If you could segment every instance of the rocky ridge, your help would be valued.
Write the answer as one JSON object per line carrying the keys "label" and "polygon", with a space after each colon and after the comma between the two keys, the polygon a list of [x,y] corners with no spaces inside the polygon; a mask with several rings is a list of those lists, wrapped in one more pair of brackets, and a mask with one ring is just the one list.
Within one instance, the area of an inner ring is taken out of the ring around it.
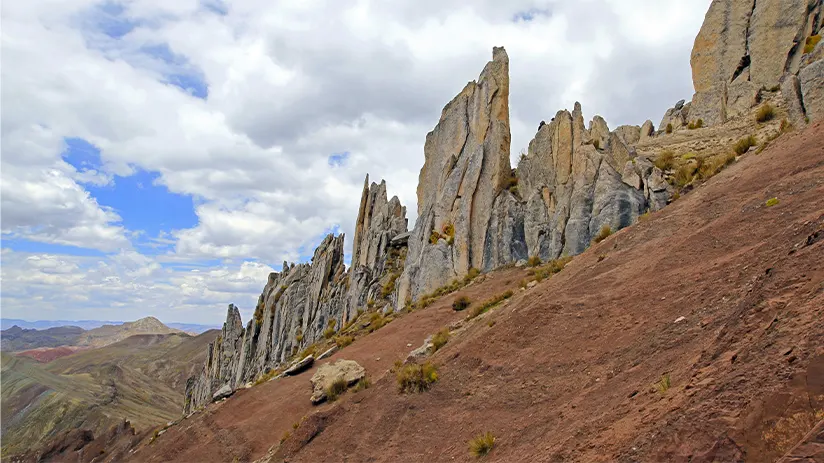
{"label": "rocky ridge", "polygon": [[324,338],[325,330],[339,328],[349,321],[358,308],[366,306],[391,307],[394,302],[394,284],[403,266],[405,255],[404,244],[392,244],[393,239],[407,231],[406,211],[396,196],[387,201],[386,182],[370,184],[366,177],[355,234],[355,243],[351,269],[347,270],[344,263],[344,235],[328,235],[317,248],[310,263],[295,265],[284,262],[282,271],[270,274],[253,315],[244,328],[238,308],[230,304],[221,334],[210,346],[206,362],[201,372],[187,381],[183,413],[188,413],[212,401],[215,395],[224,388],[234,390],[285,364],[303,349]]}
{"label": "rocky ridge", "polygon": [[[532,257],[548,260],[582,253],[602,230],[615,231],[632,224],[644,213],[661,209],[676,196],[675,168],[656,166],[657,157],[668,151],[686,165],[699,166],[701,157],[728,154],[737,137],[754,135],[765,144],[786,128],[781,117],[800,127],[823,116],[821,93],[824,82],[824,42],[808,49],[822,28],[822,0],[714,0],[695,42],[692,59],[695,94],[692,102],[681,101],[665,113],[656,132],[652,121],[610,129],[603,118],[596,115],[585,125],[580,103],[542,123],[515,170],[510,167],[509,88],[509,58],[504,48],[496,48],[477,80],[471,82],[444,108],[437,126],[427,135],[418,188],[418,217],[413,229],[407,232],[406,212],[397,199],[386,200],[386,185],[365,182],[356,228],[351,269],[346,270],[343,261],[344,236],[327,236],[317,249],[311,263],[284,265],[282,272],[271,274],[257,305],[254,318],[243,328],[237,308],[230,306],[222,333],[212,346],[202,372],[188,381],[184,414],[209,403],[220,388],[235,389],[285,365],[301,351],[351,320],[358,309],[398,310],[475,269],[488,271]],[[757,123],[753,113],[767,103],[774,107],[774,120]]]}
{"label": "rocky ridge", "polygon": [[787,105],[798,109],[792,122],[797,124],[807,117],[814,119],[820,118],[824,109],[821,90],[824,85],[824,46],[820,43],[809,51],[810,38],[820,35],[824,18],[824,2],[820,0],[785,0],[781,1],[731,0],[713,0],[694,45],[691,61],[695,94],[682,119],[672,127],[677,130],[701,118],[706,125],[718,125],[749,112],[750,108],[759,103],[764,92],[780,89]]}

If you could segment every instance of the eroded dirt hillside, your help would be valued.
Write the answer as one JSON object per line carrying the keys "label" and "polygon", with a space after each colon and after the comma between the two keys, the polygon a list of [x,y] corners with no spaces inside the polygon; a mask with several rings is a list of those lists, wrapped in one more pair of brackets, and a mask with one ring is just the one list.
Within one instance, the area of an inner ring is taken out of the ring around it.
{"label": "eroded dirt hillside", "polygon": [[[573,260],[562,272],[524,292],[517,289],[526,269],[498,271],[423,310],[408,314],[336,353],[329,361],[352,358],[365,367],[374,384],[368,390],[346,393],[338,402],[314,407],[309,403],[312,371],[247,389],[180,422],[129,455],[133,461],[392,461],[471,461],[467,441],[487,431],[495,435],[495,446],[483,461],[748,461],[775,461],[794,447],[824,416],[824,126],[819,123],[802,132],[785,135],[760,154],[747,154],[729,168],[663,210],[607,238]],[[515,297],[465,325],[431,359],[439,366],[439,380],[427,393],[399,394],[391,366],[435,331],[467,316],[451,310],[452,299],[466,294],[474,303],[514,288]]]}

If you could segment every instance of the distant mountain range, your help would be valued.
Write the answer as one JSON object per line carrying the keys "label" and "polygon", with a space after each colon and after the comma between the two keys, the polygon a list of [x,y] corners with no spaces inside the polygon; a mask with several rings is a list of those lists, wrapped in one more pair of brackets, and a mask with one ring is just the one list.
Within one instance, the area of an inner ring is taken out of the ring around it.
{"label": "distant mountain range", "polygon": [[[126,322],[120,321],[82,320],[48,320],[28,321],[20,319],[2,318],[0,321],[0,330],[6,330],[15,325],[24,329],[32,329],[43,330],[51,328],[71,326],[81,328],[85,330],[91,330],[106,325],[120,325]],[[171,328],[190,333],[199,334],[212,329],[220,329],[222,325],[206,325],[183,323],[166,323],[165,325]]]}

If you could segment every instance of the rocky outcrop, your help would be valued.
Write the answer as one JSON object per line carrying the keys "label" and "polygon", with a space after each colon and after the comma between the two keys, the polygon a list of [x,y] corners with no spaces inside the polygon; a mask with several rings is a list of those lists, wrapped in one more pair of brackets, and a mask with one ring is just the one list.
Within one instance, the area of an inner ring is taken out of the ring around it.
{"label": "rocky outcrop", "polygon": [[243,327],[238,309],[231,305],[221,334],[209,348],[209,354],[203,370],[187,382],[184,410],[187,414],[208,403],[216,392],[236,389],[279,367],[286,365],[303,349],[322,339],[325,329],[343,326],[357,309],[377,300],[388,306],[393,303],[394,283],[402,269],[406,251],[404,242],[392,239],[407,232],[406,210],[395,196],[388,201],[385,182],[369,184],[367,177],[356,227],[351,270],[347,271],[344,262],[344,235],[328,235],[316,249],[310,263],[284,265],[281,271],[270,275],[256,306],[253,318]]}
{"label": "rocky outcrop", "polygon": [[[748,112],[759,100],[759,92],[768,89],[778,88],[787,75],[799,75],[804,72],[803,54],[806,38],[820,32],[823,0],[713,0],[694,45],[691,61],[695,91],[690,110],[690,120],[702,119],[707,125],[717,125]],[[806,71],[806,76],[815,75],[817,70]]]}
{"label": "rocky outcrop", "polygon": [[[349,306],[350,311],[368,305],[369,301],[380,301],[380,306],[394,303],[395,284],[402,271],[406,256],[406,242],[394,239],[407,232],[406,208],[402,206],[398,198],[394,197],[387,201],[386,182],[369,184],[368,174],[365,181],[356,225],[350,277]],[[349,312],[346,319],[353,315]]]}
{"label": "rocky outcrop", "polygon": [[320,366],[310,380],[313,386],[313,393],[310,399],[313,404],[319,404],[327,399],[327,392],[334,382],[338,380],[343,380],[347,387],[352,386],[365,377],[366,373],[365,369],[356,362],[351,360],[339,360],[333,363],[327,363]]}
{"label": "rocky outcrop", "polygon": [[[626,136],[626,129],[610,133],[600,118],[593,119],[589,130],[585,129],[580,105],[576,104],[573,112],[559,111],[550,124],[541,127],[529,146],[528,154],[518,165],[519,189],[525,201],[525,242],[530,256],[538,256],[546,260],[579,253],[586,249],[604,225],[616,230],[629,225],[648,209],[657,210],[665,205],[672,191],[667,182],[657,183],[655,179],[664,175],[646,159],[637,157],[632,146],[628,146],[624,140],[640,140],[640,129]],[[595,146],[598,139],[607,141],[604,145]]]}
{"label": "rocky outcrop", "polygon": [[493,48],[493,60],[487,64],[477,81],[470,82],[443,110],[440,120],[434,130],[427,135],[424,151],[425,163],[420,173],[418,189],[418,219],[409,240],[409,252],[405,269],[399,284],[399,304],[424,294],[455,278],[464,276],[472,268],[484,268],[487,230],[497,196],[506,186],[511,176],[509,160],[510,145],[509,110],[509,60],[504,48]]}
{"label": "rocky outcrop", "polygon": [[[681,100],[674,105],[674,107],[667,110],[659,126],[660,130],[667,132],[676,131],[685,127],[688,126],[689,122],[691,104],[684,101],[686,100]],[[701,119],[700,117],[696,117],[695,120]]]}

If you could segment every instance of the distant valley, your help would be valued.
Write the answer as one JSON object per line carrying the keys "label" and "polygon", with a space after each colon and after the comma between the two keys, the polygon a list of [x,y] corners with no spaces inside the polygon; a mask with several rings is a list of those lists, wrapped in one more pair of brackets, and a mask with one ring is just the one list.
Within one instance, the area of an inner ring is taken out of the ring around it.
{"label": "distant valley", "polygon": [[[50,328],[71,326],[89,330],[107,325],[119,325],[126,322],[120,321],[82,320],[47,320],[29,321],[20,319],[4,318],[0,318],[0,330],[6,330],[11,328],[15,325],[24,329],[31,329],[44,330]],[[220,325],[209,325],[186,323],[165,323],[166,327],[177,329],[188,333],[199,334],[212,329],[220,329]]]}
{"label": "distant valley", "polygon": [[152,316],[132,322],[104,325],[87,330],[76,326],[60,326],[38,330],[15,326],[2,331],[2,418],[3,458],[13,455],[28,455],[36,460],[35,449],[40,450],[46,441],[67,436],[69,432],[81,427],[96,436],[104,435],[115,429],[135,427],[146,429],[163,424],[179,416],[186,380],[205,359],[207,346],[216,338],[218,330],[211,330],[195,335],[165,325]]}

